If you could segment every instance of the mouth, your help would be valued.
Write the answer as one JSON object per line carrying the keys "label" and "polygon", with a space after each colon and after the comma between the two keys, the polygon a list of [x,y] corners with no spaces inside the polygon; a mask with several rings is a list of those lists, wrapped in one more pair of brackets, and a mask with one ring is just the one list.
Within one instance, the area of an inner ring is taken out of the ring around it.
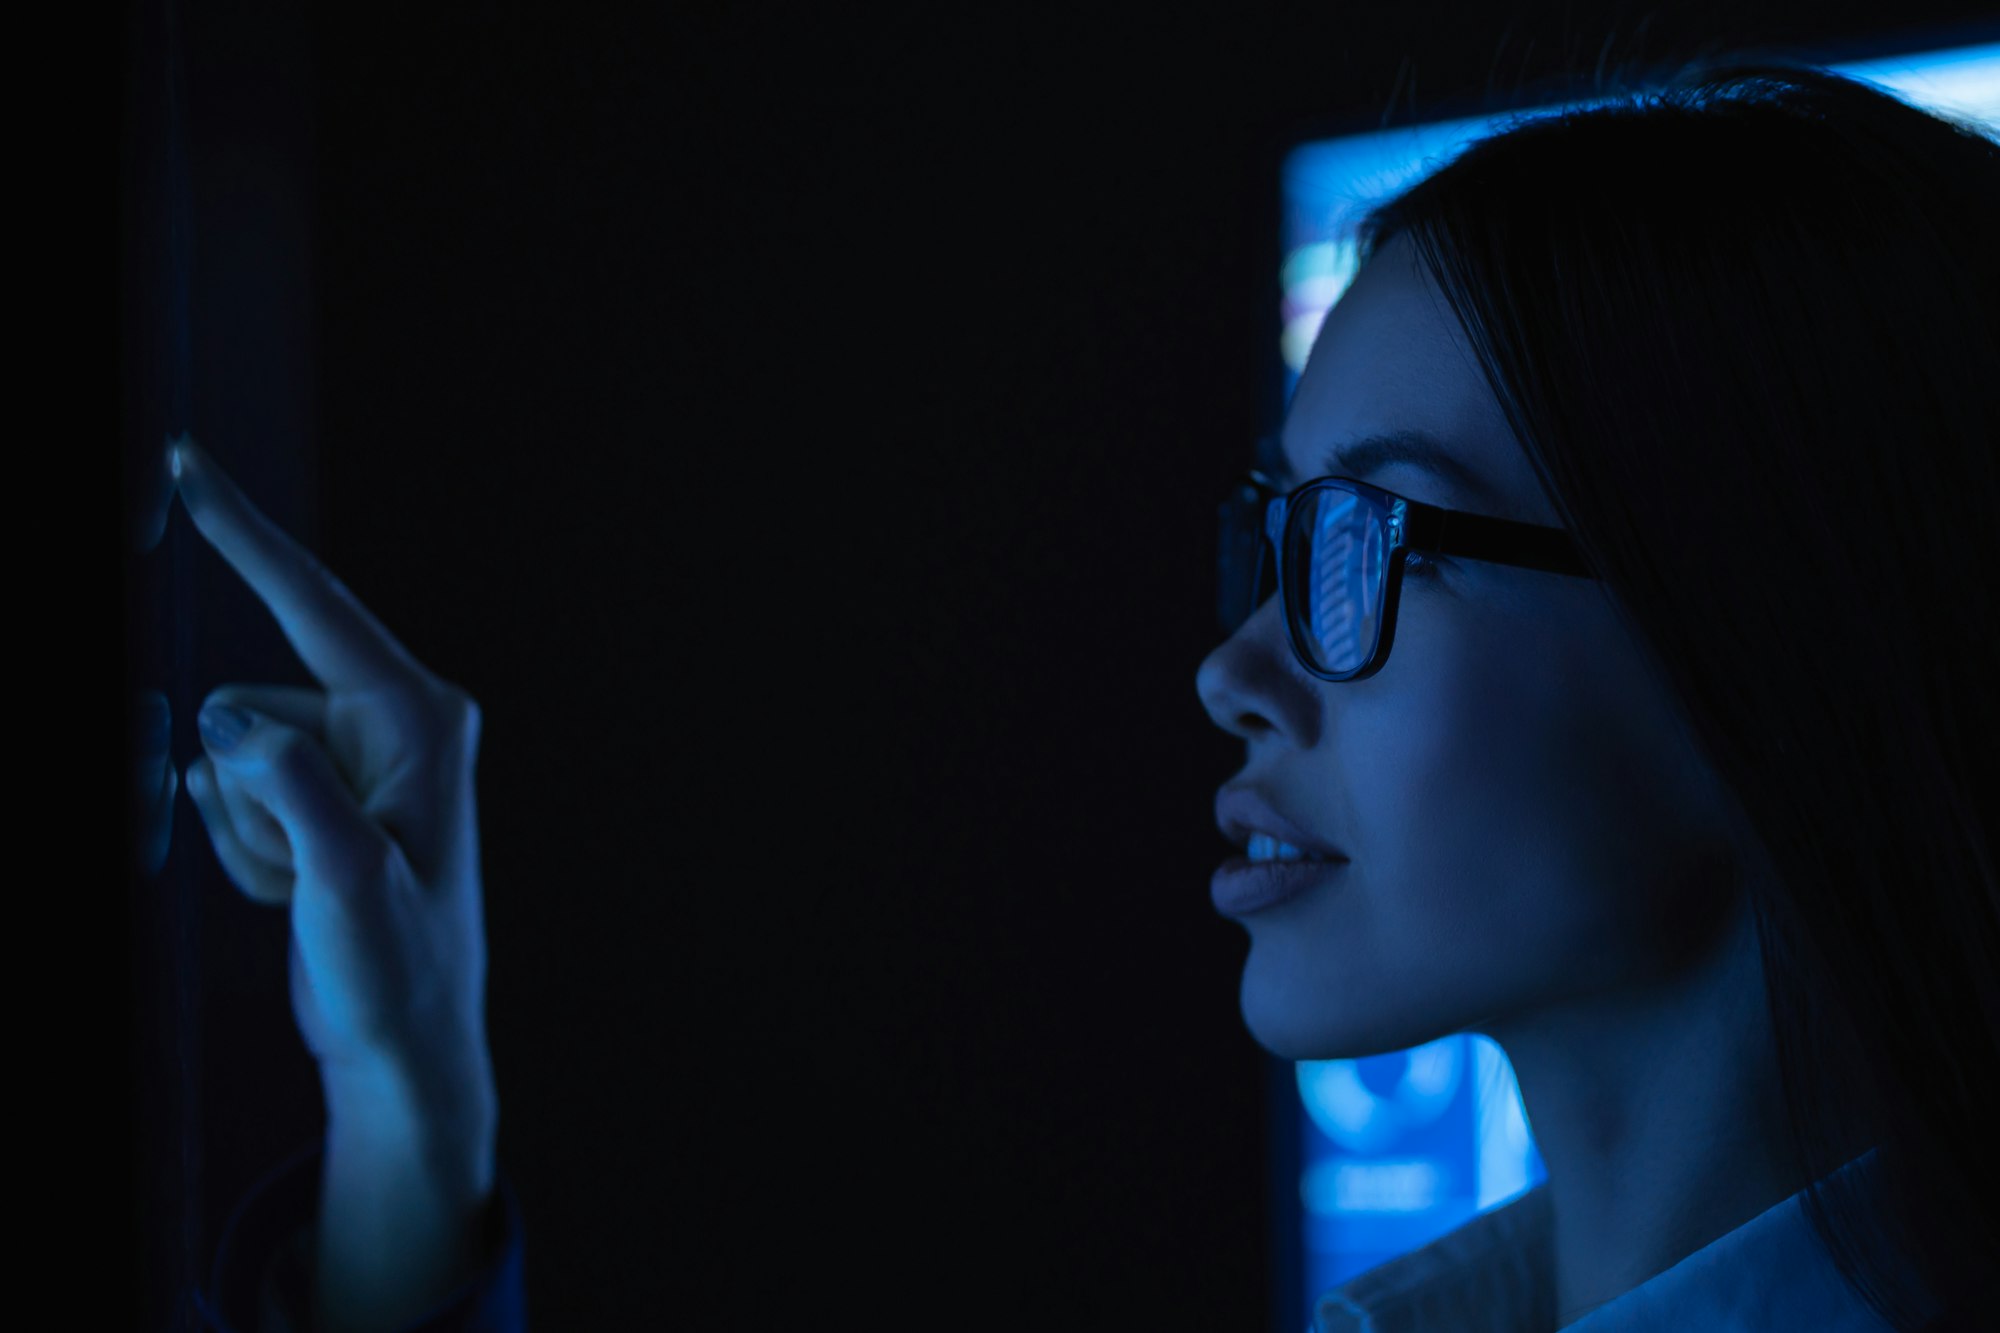
{"label": "mouth", "polygon": [[1257,859],[1312,857],[1324,859],[1345,859],[1343,851],[1281,813],[1257,790],[1250,787],[1224,787],[1218,794],[1216,805],[1217,826],[1227,840]]}
{"label": "mouth", "polygon": [[1349,863],[1346,858],[1252,859],[1248,856],[1234,856],[1220,864],[1211,881],[1211,897],[1218,912],[1237,918],[1278,906],[1314,888],[1340,878],[1341,872]]}

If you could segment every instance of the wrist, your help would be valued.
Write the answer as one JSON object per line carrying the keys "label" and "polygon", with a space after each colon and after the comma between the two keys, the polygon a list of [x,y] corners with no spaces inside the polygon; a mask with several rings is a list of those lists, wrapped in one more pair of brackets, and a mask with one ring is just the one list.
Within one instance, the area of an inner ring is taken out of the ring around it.
{"label": "wrist", "polygon": [[425,1123],[411,1113],[388,1114],[379,1102],[369,1101],[364,1112],[330,1118],[322,1175],[313,1266],[313,1326],[327,1333],[376,1333],[409,1325],[472,1277],[482,1260],[483,1219],[492,1199],[492,1150],[453,1128]]}
{"label": "wrist", "polygon": [[385,1169],[414,1174],[433,1189],[454,1195],[470,1192],[482,1199],[491,1188],[498,1117],[497,1097],[483,1060],[448,1073],[436,1064],[416,1070],[389,1061],[323,1071],[322,1084],[327,1117],[327,1156],[380,1162]]}

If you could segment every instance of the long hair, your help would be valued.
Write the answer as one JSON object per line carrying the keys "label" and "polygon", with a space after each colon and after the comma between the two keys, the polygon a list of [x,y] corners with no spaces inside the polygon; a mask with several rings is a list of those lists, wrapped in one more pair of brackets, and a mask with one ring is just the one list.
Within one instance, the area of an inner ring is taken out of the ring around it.
{"label": "long hair", "polygon": [[[1991,1311],[2000,1259],[2000,897],[1995,791],[2000,791],[2000,637],[1990,593],[2000,557],[2000,154],[1991,134],[1814,65],[1738,53],[1681,64],[1665,82],[1559,112],[1522,116],[1366,214],[1357,231],[1360,256],[1406,234],[1449,302],[1543,488],[1687,716],[1697,741],[1737,799],[1774,872],[1744,879],[1757,925],[1790,1131],[1788,1162],[1817,1239],[1854,1291],[1897,1330],[1968,1328]],[[1829,1179],[1858,1144],[1875,1146],[1881,1198]]]}

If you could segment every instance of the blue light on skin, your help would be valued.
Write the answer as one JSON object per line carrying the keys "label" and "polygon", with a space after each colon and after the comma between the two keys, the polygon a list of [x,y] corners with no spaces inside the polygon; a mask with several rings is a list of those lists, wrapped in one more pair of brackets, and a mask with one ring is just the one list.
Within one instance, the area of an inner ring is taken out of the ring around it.
{"label": "blue light on skin", "polygon": [[[1674,702],[1599,582],[1484,562],[1441,559],[1432,578],[1406,581],[1391,655],[1373,678],[1321,683],[1296,666],[1273,597],[1200,664],[1195,685],[1214,722],[1246,743],[1246,764],[1227,781],[1251,787],[1351,859],[1326,885],[1239,921],[1250,935],[1239,996],[1246,1027],[1276,1057],[1293,1060],[1360,1059],[1471,1031],[1492,1038],[1510,1059],[1546,1167],[1553,1211],[1557,1308],[1567,1317],[1616,1297],[1793,1193],[1778,1164],[1784,1121],[1745,876],[1769,873],[1718,778],[1698,756]],[[1414,428],[1436,436],[1501,495],[1483,504],[1408,462],[1385,463],[1366,479],[1421,501],[1560,527],[1456,323],[1406,239],[1396,239],[1367,264],[1326,317],[1294,396],[1281,443],[1295,478],[1323,476],[1332,446],[1368,434]]]}

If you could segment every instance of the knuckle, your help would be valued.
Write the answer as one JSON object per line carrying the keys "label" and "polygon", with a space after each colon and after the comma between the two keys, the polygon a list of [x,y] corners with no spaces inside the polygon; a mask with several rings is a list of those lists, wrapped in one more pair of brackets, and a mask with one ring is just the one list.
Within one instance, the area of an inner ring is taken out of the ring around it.
{"label": "knuckle", "polygon": [[459,718],[477,712],[477,704],[467,689],[449,682],[441,682],[434,687],[433,694],[440,709],[453,718]]}
{"label": "knuckle", "polygon": [[470,748],[476,745],[483,721],[482,711],[473,696],[462,687],[448,682],[439,682],[431,691],[433,710],[445,737],[456,746]]}

